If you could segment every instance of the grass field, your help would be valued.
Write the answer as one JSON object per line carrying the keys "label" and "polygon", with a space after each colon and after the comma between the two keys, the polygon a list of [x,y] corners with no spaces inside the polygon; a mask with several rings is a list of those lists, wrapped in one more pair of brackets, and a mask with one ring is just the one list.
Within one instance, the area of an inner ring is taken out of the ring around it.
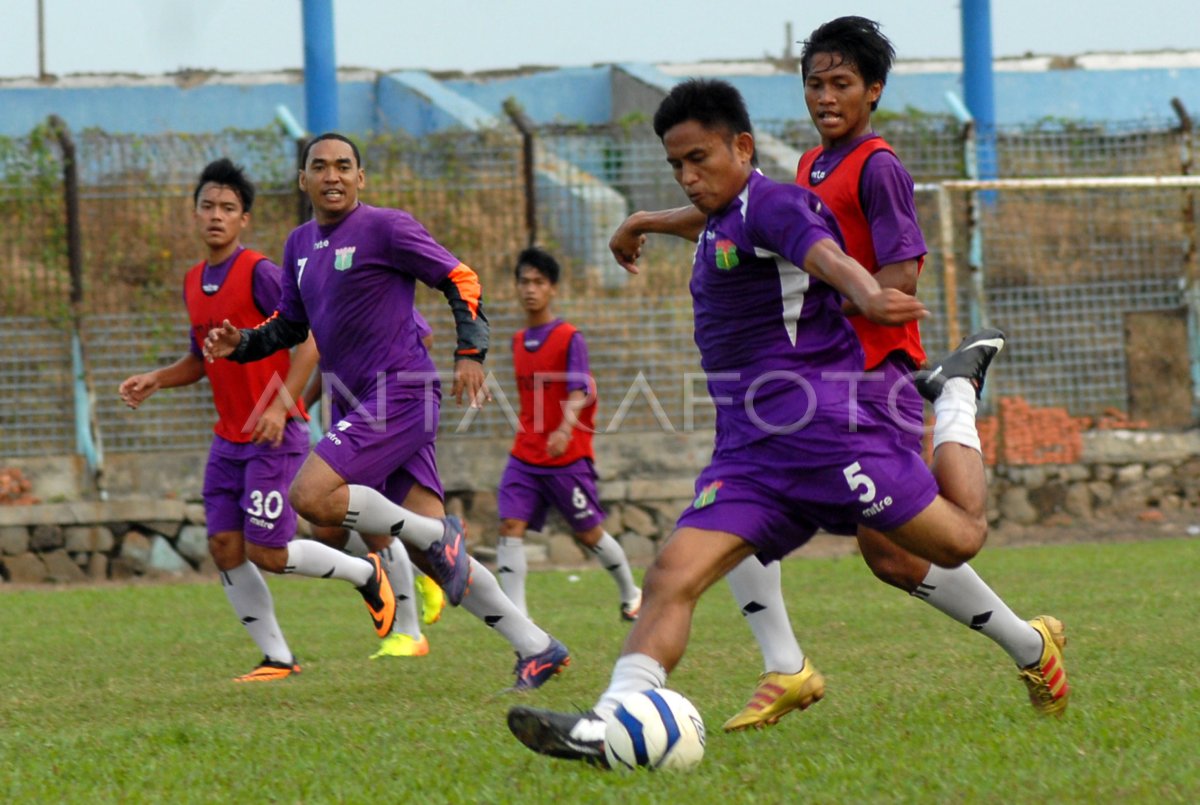
{"label": "grass field", "polygon": [[[874,581],[857,558],[796,560],[785,563],[785,586],[797,634],[829,682],[825,701],[763,733],[721,734],[720,723],[739,708],[761,669],[756,647],[723,586],[702,600],[688,654],[670,683],[694,701],[709,724],[708,755],[691,774],[605,772],[532,754],[509,736],[504,713],[518,697],[496,693],[511,681],[512,653],[464,612],[452,611],[428,630],[433,653],[415,661],[367,661],[376,641],[358,596],[346,585],[293,578],[272,580],[281,621],[305,668],[301,676],[279,683],[235,686],[228,679],[258,661],[253,645],[235,620],[216,582],[0,592],[0,801],[545,802],[1194,802],[1200,799],[1200,539],[992,549],[974,564],[1023,616],[1051,612],[1066,621],[1073,700],[1063,720],[1036,717],[1012,666],[999,648],[924,605]],[[537,619],[573,649],[570,671],[521,701],[562,709],[589,706],[604,686],[623,634],[612,584],[601,571],[531,573],[529,601]]]}

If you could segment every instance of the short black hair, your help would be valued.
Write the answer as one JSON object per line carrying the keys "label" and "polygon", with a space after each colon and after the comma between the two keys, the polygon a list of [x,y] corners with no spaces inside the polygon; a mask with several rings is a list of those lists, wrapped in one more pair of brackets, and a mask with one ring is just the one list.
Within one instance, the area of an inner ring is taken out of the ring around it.
{"label": "short black hair", "polygon": [[[804,43],[800,58],[802,79],[807,79],[813,56],[819,53],[839,54],[844,63],[855,66],[867,86],[877,82],[884,86],[895,58],[895,50],[890,40],[882,34],[877,22],[858,16],[844,16],[823,24],[813,31]],[[872,103],[872,112],[878,107],[878,101]]]}
{"label": "short black hair", "polygon": [[534,268],[546,277],[552,285],[557,285],[561,273],[559,264],[552,255],[539,247],[529,247],[519,253],[514,270],[515,279],[520,279],[521,269],[526,266]]}
{"label": "short black hair", "polygon": [[308,157],[312,148],[316,143],[327,140],[335,140],[343,142],[347,144],[351,147],[356,165],[359,169],[363,167],[362,161],[358,147],[351,139],[344,135],[336,132],[325,132],[309,140],[305,145],[301,154],[299,168],[302,172],[305,169]]}
{"label": "short black hair", "polygon": [[203,170],[195,187],[193,195],[193,205],[198,204],[200,194],[204,186],[208,184],[215,184],[229,187],[237,194],[241,202],[244,212],[251,212],[256,193],[255,185],[248,179],[242,166],[236,165],[228,158],[220,158],[208,164]]}
{"label": "short black hair", "polygon": [[674,86],[658,107],[653,120],[654,133],[661,139],[672,127],[689,120],[693,120],[710,129],[725,129],[731,138],[743,132],[753,134],[750,118],[743,98],[736,88],[727,82],[715,79],[688,79]]}

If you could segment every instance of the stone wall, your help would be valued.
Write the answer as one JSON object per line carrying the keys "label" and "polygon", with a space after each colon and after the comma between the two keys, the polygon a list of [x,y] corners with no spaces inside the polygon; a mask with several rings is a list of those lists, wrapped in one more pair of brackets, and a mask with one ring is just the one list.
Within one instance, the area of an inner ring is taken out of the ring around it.
{"label": "stone wall", "polygon": [[1167,432],[1104,430],[1082,433],[1080,462],[1068,464],[999,465],[989,471],[989,522],[994,524],[1035,525],[1072,525],[1097,520],[1127,521],[1131,523],[1159,521],[1200,508],[1200,431]]}
{"label": "stone wall", "polygon": [[132,497],[114,501],[58,503],[0,507],[0,569],[7,583],[75,582],[129,579],[138,576],[168,575],[173,577],[216,572],[208,553],[203,508],[198,503]]}
{"label": "stone wall", "polygon": [[[204,454],[168,454],[157,456],[110,456],[107,466],[108,501],[71,500],[82,496],[78,464],[73,458],[22,461],[20,469],[41,504],[0,505],[0,575],[5,583],[76,582],[163,575],[175,577],[214,572],[207,550],[203,508],[198,501]],[[1200,431],[1159,432],[1110,429],[1083,433],[1079,461],[1071,464],[998,465],[989,469],[989,522],[994,526],[1061,526],[1103,521],[1137,525],[1174,518],[1200,508]],[[597,441],[600,495],[608,514],[607,529],[621,540],[634,563],[645,566],[693,496],[693,479],[710,455],[711,433],[609,435]],[[494,484],[505,462],[507,443],[449,439],[439,447],[449,511],[467,520],[472,552],[486,560],[494,555],[497,520]],[[526,544],[532,564],[572,565],[587,559],[569,535],[563,520],[553,516],[544,534],[530,534]]]}

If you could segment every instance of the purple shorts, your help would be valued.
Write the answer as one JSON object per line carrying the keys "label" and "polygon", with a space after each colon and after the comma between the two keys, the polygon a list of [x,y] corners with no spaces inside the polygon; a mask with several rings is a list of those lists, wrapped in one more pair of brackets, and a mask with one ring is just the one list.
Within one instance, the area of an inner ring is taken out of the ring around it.
{"label": "purple shorts", "polygon": [[679,518],[676,526],[730,532],[753,544],[763,560],[779,559],[808,541],[818,528],[841,535],[854,535],[859,524],[884,532],[906,523],[932,503],[938,493],[937,484],[919,451],[911,447],[911,437],[878,414],[876,404],[863,402],[853,430],[843,422],[813,422],[794,433],[773,436],[735,450],[717,452],[695,482],[696,500]]}
{"label": "purple shorts", "polygon": [[912,382],[913,363],[906,354],[894,352],[867,374],[863,381],[857,384],[856,393],[861,406],[871,409],[883,423],[892,423],[900,434],[905,445],[918,453],[922,452],[922,438],[924,434],[924,401]]}
{"label": "purple shorts", "polygon": [[545,524],[548,509],[551,505],[558,510],[574,533],[583,533],[604,522],[606,515],[599,502],[594,466],[585,458],[562,468],[534,467],[510,455],[499,485],[497,499],[499,518],[525,521],[533,531],[541,531]]}
{"label": "purple shorts", "polygon": [[373,399],[352,407],[339,402],[331,408],[331,426],[313,449],[345,481],[378,489],[394,502],[402,503],[416,483],[444,498],[444,492],[437,468],[434,438],[437,430],[439,402],[422,398],[403,397],[384,400],[378,407]]}
{"label": "purple shorts", "polygon": [[[306,451],[266,447],[250,444],[234,444],[216,436],[206,465],[203,492],[208,535],[224,532],[241,532],[247,541],[265,547],[284,547],[290,542],[296,532],[297,516],[288,499],[288,490],[292,480],[306,457]],[[288,427],[305,428],[303,424],[295,423]]]}

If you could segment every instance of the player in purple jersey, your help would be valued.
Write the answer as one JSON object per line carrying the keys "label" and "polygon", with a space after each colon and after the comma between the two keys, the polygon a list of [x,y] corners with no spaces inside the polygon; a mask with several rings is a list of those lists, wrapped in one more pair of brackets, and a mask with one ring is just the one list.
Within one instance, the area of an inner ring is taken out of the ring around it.
{"label": "player in purple jersey", "polygon": [[[422,622],[427,625],[439,621],[445,604],[445,598],[440,588],[428,577],[413,566],[405,548],[389,535],[361,535],[342,527],[313,526],[313,537],[328,545],[360,556],[373,551],[378,554],[387,573],[395,596],[396,614],[391,633],[383,638],[377,651],[370,656],[371,660],[389,657],[420,657],[429,655],[430,645],[421,628]],[[315,415],[319,401],[323,397],[324,375],[318,372],[304,392],[304,402],[310,413]],[[426,350],[432,349],[433,332],[425,318],[414,308],[413,312],[417,338]],[[320,439],[330,422],[326,422],[315,438]]]}
{"label": "player in purple jersey", "polygon": [[[926,249],[916,216],[912,177],[871,126],[871,113],[877,107],[895,52],[875,22],[859,17],[841,17],[816,28],[806,41],[800,58],[808,113],[821,135],[821,147],[804,155],[797,181],[825,198],[835,216],[859,219],[848,223],[863,233],[861,248],[846,247],[872,272],[879,284],[916,294],[918,274]],[[1047,615],[1024,622],[967,564],[945,569],[904,550],[878,532],[862,525],[856,533],[861,555],[877,578],[925,601],[950,617],[997,642],[1016,664],[1035,708],[1047,714],[1061,713],[1068,696],[1054,696],[1042,668],[1056,655],[1059,665],[1065,638],[1061,622]],[[727,574],[727,581],[762,650],[765,669],[747,706],[724,724],[727,731],[772,724],[789,711],[806,707],[823,696],[824,680],[806,658],[792,631],[783,601],[779,563],[765,565],[752,557]],[[925,357],[918,338],[912,343],[891,335],[900,331],[859,324],[856,328],[868,349],[867,369],[877,380],[859,383],[854,390],[862,404],[875,405],[891,414],[899,437],[918,451],[924,427],[924,406],[909,378]],[[613,236],[610,245],[617,260],[627,266],[635,264],[646,233],[672,234],[694,240],[704,227],[704,216],[692,206],[672,210],[634,213]]]}
{"label": "player in purple jersey", "polygon": [[[263,653],[263,663],[235,681],[274,681],[301,670],[278,625],[270,592],[257,568],[280,572],[293,569],[289,559],[299,551],[327,558],[338,554],[325,546],[293,542],[297,515],[287,501],[287,489],[308,448],[308,433],[301,408],[291,410],[318,358],[312,338],[301,343],[293,360],[277,361],[277,368],[287,372],[284,380],[243,366],[224,371],[208,371],[200,346],[210,324],[224,315],[252,322],[274,311],[280,295],[280,267],[241,246],[240,236],[248,224],[256,190],[241,168],[224,158],[206,166],[194,190],[194,219],[207,250],[206,260],[192,269],[185,280],[184,302],[192,322],[189,352],[169,366],[127,378],[118,388],[122,400],[134,410],[159,389],[190,385],[208,376],[219,417],[205,473],[204,496],[209,550],[221,574],[222,585],[234,611]],[[373,611],[384,611],[393,594],[376,560],[354,559],[352,579]],[[294,568],[303,575],[325,576],[326,565],[310,570]]]}
{"label": "player in purple jersey", "polygon": [[589,368],[587,346],[582,334],[553,313],[552,303],[557,294],[560,266],[551,254],[532,246],[519,254],[514,271],[519,299],[526,315],[526,327],[513,337],[514,366],[521,405],[518,433],[498,488],[499,537],[497,551],[497,575],[503,590],[522,612],[527,612],[525,590],[527,570],[523,541],[527,528],[541,531],[551,505],[560,512],[578,541],[596,558],[617,584],[622,620],[635,621],[642,600],[623,548],[603,527],[605,515],[599,501],[592,443],[596,394]]}
{"label": "player in purple jersey", "polygon": [[948,431],[973,431],[976,402],[989,363],[1003,346],[1003,334],[990,330],[972,337],[919,381],[919,388],[935,406],[934,469],[895,437],[894,427],[870,408],[850,404],[845,384],[862,369],[862,349],[841,308],[843,297],[872,322],[896,325],[928,315],[920,301],[898,289],[881,287],[866,269],[842,252],[836,223],[815,194],[799,187],[774,183],[756,170],[754,137],[742,97],[726,82],[689,80],[674,87],[655,113],[654,124],[680,187],[707,219],[697,245],[691,283],[697,344],[718,414],[713,460],[696,481],[697,495],[645,576],[643,608],[627,639],[609,685],[592,711],[576,715],[516,706],[508,711],[509,730],[529,748],[545,754],[602,763],[605,722],[627,694],[665,686],[667,674],[683,656],[698,595],[749,556],[778,559],[808,540],[818,527],[845,535],[866,524],[911,551],[946,567],[962,565],[981,549],[986,536],[986,482],[981,454],[947,438]]}
{"label": "player in purple jersey", "polygon": [[445,514],[434,446],[442,391],[432,360],[416,336],[412,297],[418,280],[444,293],[454,314],[457,335],[452,396],[478,407],[487,398],[482,363],[488,349],[488,331],[477,274],[434,240],[424,227],[405,211],[371,207],[357,200],[366,180],[357,146],[342,134],[326,133],[311,140],[302,153],[298,184],[312,202],[315,218],[290,233],[284,248],[284,288],[277,315],[255,328],[242,330],[226,322],[207,337],[204,352],[211,361],[226,356],[239,363],[255,361],[303,340],[311,329],[321,350],[321,364],[331,387],[333,423],[297,474],[288,494],[297,511],[316,525],[352,528],[367,534],[389,534],[404,541],[414,562],[440,585],[451,605],[463,604],[472,614],[502,634],[516,650],[516,689],[538,687],[569,663],[567,648],[525,617],[503,593],[491,572],[467,554],[463,522]]}

